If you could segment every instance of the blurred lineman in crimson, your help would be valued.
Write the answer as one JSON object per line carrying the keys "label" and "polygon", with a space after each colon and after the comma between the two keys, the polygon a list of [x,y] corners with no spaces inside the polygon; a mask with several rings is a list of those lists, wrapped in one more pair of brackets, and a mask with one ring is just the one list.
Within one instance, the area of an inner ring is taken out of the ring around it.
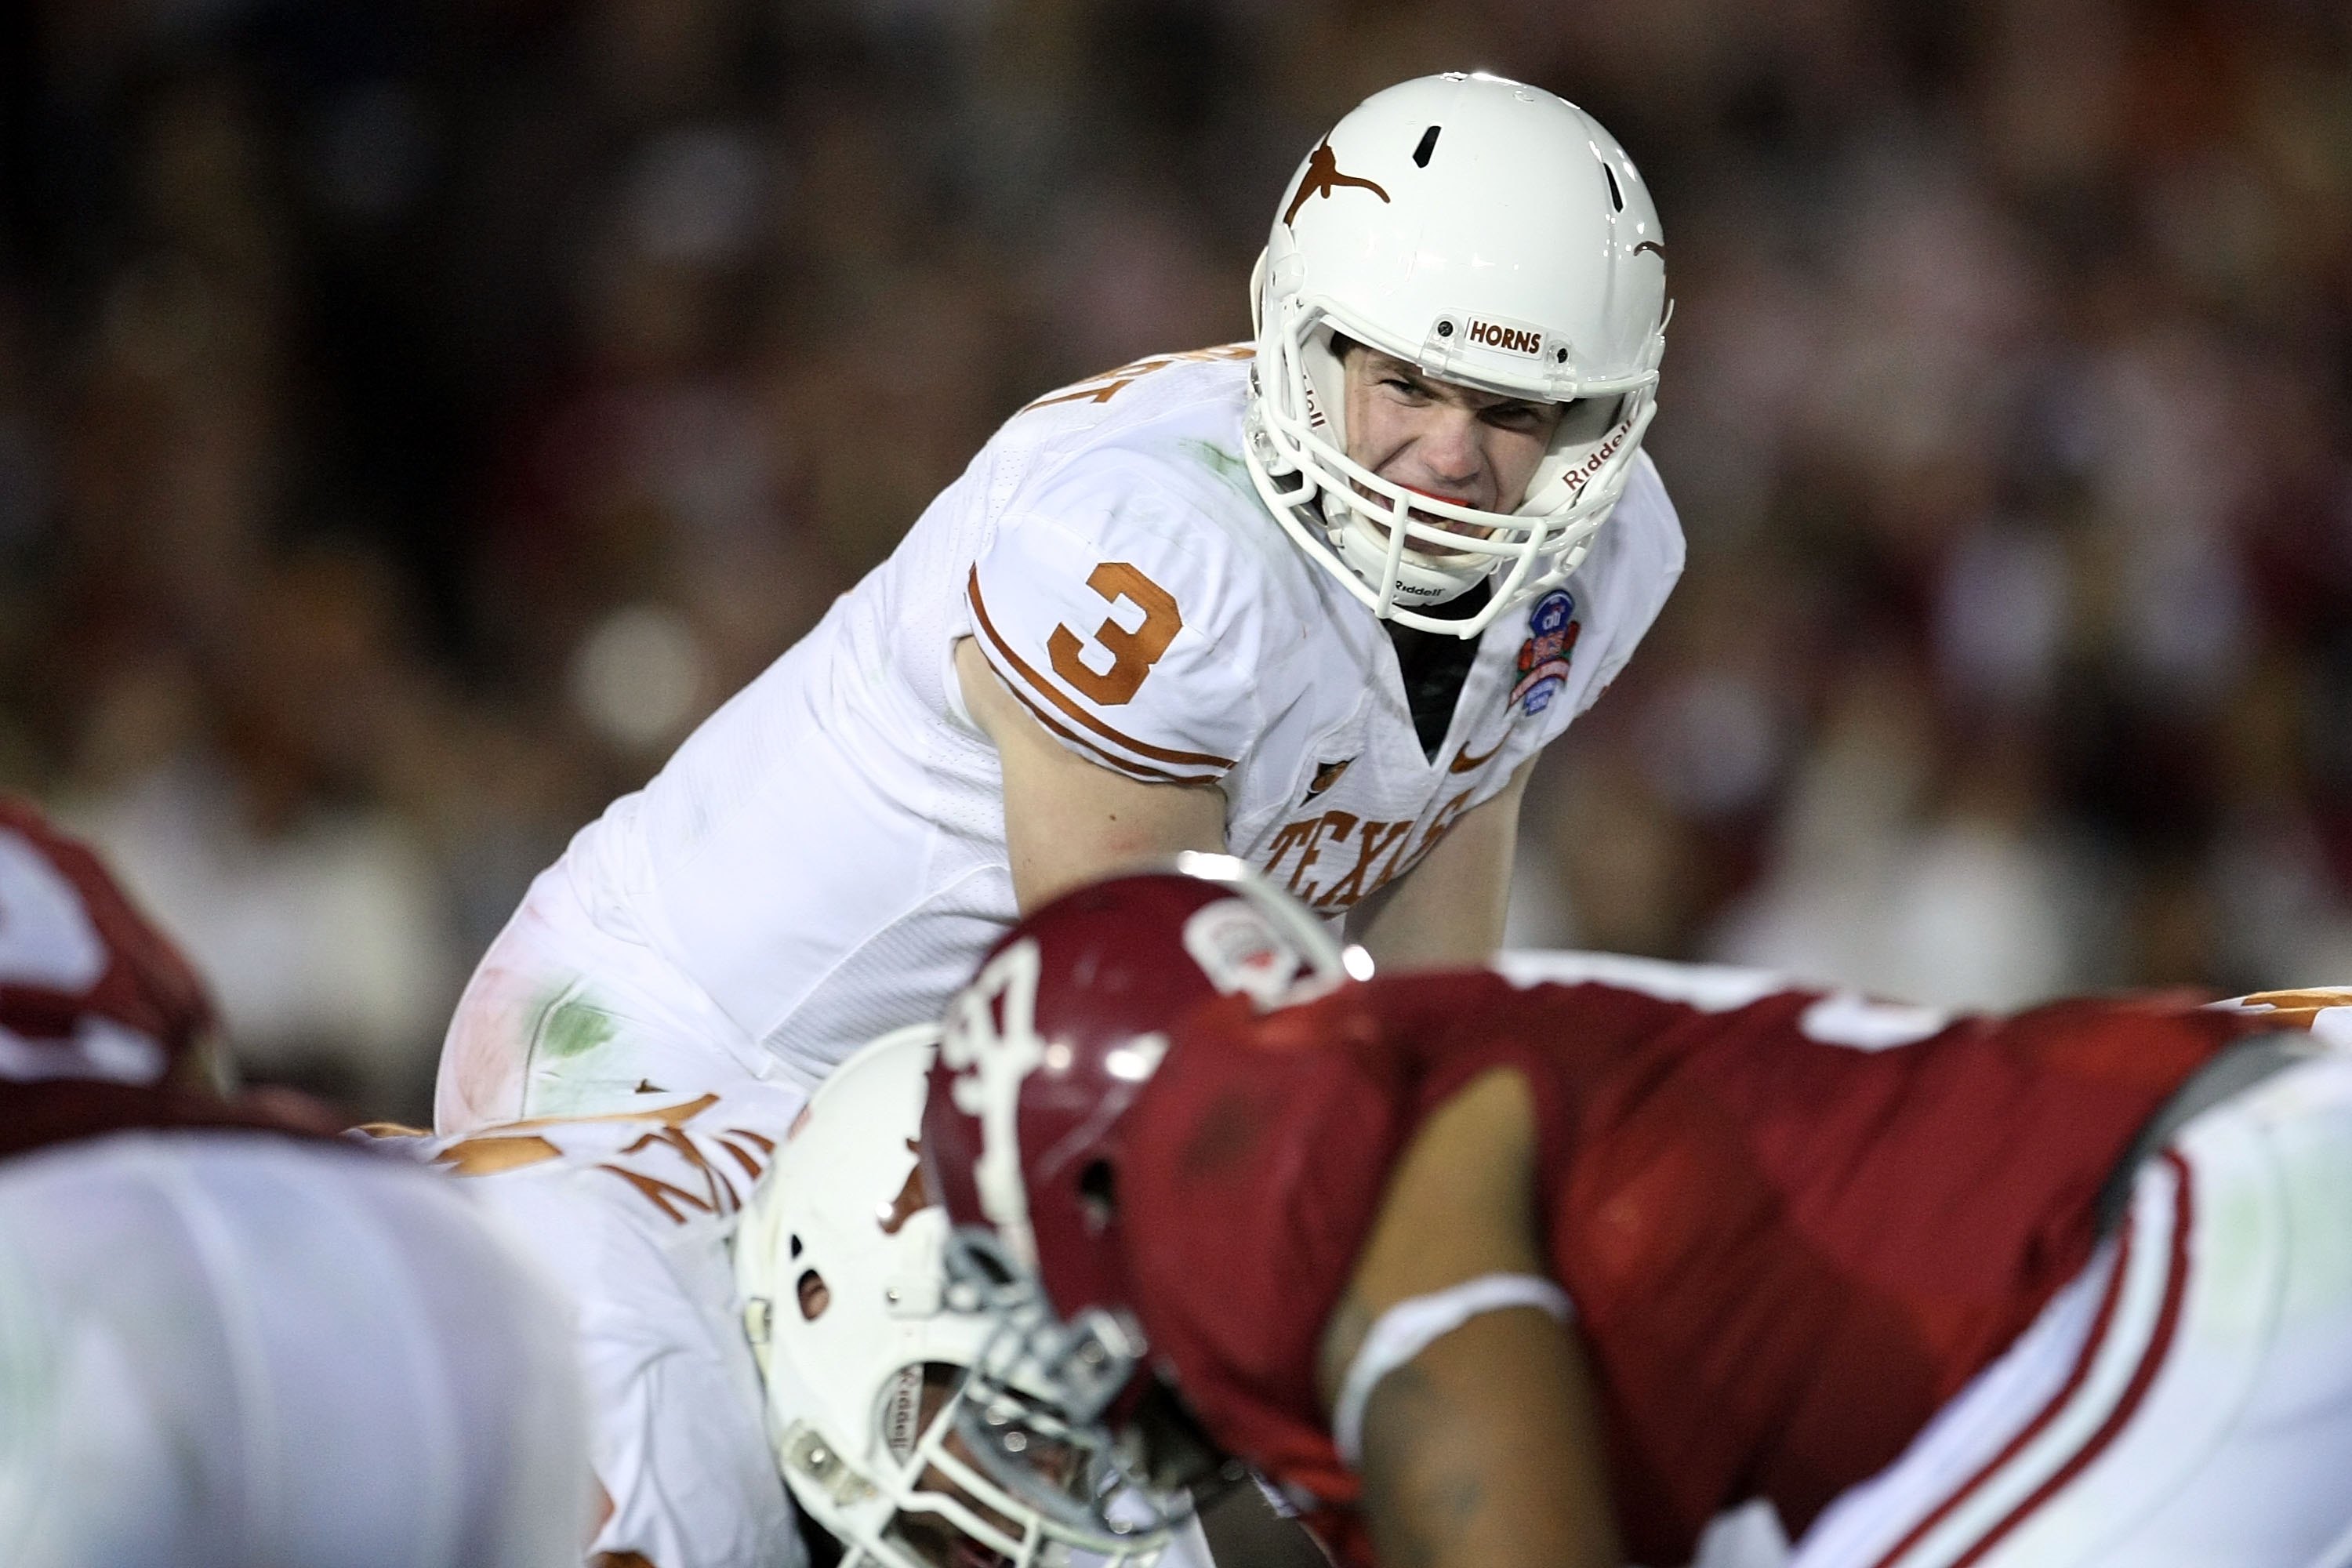
{"label": "blurred lineman in crimson", "polygon": [[0,1560],[16,1568],[168,1568],[237,1564],[549,1568],[578,1563],[589,1504],[579,1395],[565,1310],[446,1180],[338,1138],[332,1117],[292,1095],[226,1099],[211,1086],[210,1006],[199,978],[86,848],[57,833],[29,806],[0,798]]}
{"label": "blurred lineman in crimson", "polygon": [[1513,976],[1484,972],[1351,981],[1320,922],[1228,861],[1201,857],[1192,874],[1133,877],[1070,894],[1017,926],[950,1010],[925,1118],[926,1171],[958,1226],[949,1289],[988,1303],[1003,1331],[965,1405],[967,1443],[1041,1428],[1148,1462],[1168,1393],[1218,1447],[1267,1475],[1356,1566],[1685,1563],[1717,1519],[1761,1500],[1806,1568],[1951,1564],[2336,1564],[2352,1537],[2352,992],[2284,994],[2208,1008],[2158,1000],[2065,1000],[2011,1017],[1962,1016],[1791,987],[1752,973],[1555,954]]}

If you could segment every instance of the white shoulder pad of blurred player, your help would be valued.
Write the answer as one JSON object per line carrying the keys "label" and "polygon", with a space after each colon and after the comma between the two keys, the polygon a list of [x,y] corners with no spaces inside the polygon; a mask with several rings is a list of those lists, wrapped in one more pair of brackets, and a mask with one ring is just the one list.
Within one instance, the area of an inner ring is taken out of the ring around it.
{"label": "white shoulder pad of blurred player", "polygon": [[564,1568],[577,1564],[589,1501],[583,1406],[561,1300],[457,1191],[392,1159],[265,1132],[130,1131],[59,1146],[0,1163],[0,1560],[16,1568],[180,1568],[180,1564],[286,1563],[336,1568]]}

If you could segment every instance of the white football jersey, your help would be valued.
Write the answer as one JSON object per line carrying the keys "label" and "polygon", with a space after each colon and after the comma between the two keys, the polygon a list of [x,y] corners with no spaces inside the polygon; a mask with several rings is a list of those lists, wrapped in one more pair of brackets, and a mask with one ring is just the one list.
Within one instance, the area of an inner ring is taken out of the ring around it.
{"label": "white football jersey", "polygon": [[786,1135],[802,1099],[791,1090],[751,1084],[731,1094],[639,1109],[600,1119],[527,1121],[489,1126],[460,1137],[408,1141],[411,1152],[461,1178],[478,1205],[499,1216],[565,1295],[575,1317],[588,1396],[588,1447],[596,1476],[613,1507],[590,1552],[637,1555],[648,1563],[721,1568],[803,1568],[806,1556],[766,1434],[760,1379],[744,1334],[727,1246],[739,1211]]}
{"label": "white football jersey", "polygon": [[[1334,918],[1414,865],[1462,814],[1487,799],[1606,688],[1653,621],[1684,563],[1676,515],[1646,457],[1590,555],[1567,584],[1488,626],[1433,759],[1418,740],[1389,629],[1292,543],[1258,498],[1240,455],[1251,350],[1234,346],[1148,359],[1038,400],[1011,419],[875,572],[838,601],[819,626],[702,724],[652,782],[581,832],[487,961],[454,1026],[443,1066],[441,1123],[603,1108],[643,1079],[669,1091],[725,1082],[681,1083],[676,1051],[631,1057],[631,1040],[697,1031],[753,1074],[812,1085],[859,1044],[938,1012],[1017,912],[1005,846],[998,753],[962,708],[952,651],[968,636],[1036,719],[1075,752],[1138,780],[1219,784],[1230,849]],[[550,1007],[604,1009],[591,1027],[546,1037]],[[626,972],[628,996],[600,1000],[600,974]]]}

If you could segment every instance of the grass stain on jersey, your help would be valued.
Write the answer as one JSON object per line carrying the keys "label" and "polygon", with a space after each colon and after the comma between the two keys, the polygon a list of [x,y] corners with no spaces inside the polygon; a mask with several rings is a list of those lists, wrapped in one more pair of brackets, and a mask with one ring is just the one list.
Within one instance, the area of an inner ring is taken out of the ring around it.
{"label": "grass stain on jersey", "polygon": [[580,1057],[609,1042],[618,1030],[610,1014],[572,996],[557,1003],[548,1014],[541,1032],[542,1047],[550,1057],[567,1058]]}
{"label": "grass stain on jersey", "polygon": [[1260,499],[1243,458],[1238,453],[1212,441],[1197,437],[1185,437],[1179,442],[1179,447],[1186,456],[1200,463],[1250,500],[1256,501]]}

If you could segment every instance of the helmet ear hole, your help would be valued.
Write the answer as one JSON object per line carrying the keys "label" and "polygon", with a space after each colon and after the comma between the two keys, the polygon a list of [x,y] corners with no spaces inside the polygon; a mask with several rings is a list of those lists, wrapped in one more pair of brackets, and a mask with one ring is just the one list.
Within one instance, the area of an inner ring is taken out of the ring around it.
{"label": "helmet ear hole", "polygon": [[1087,1225],[1092,1234],[1099,1236],[1108,1229],[1117,1215],[1116,1182],[1114,1170],[1108,1160],[1097,1159],[1087,1165],[1079,1173],[1077,1184]]}
{"label": "helmet ear hole", "polygon": [[796,1296],[800,1310],[804,1320],[814,1321],[826,1310],[830,1304],[830,1289],[818,1271],[811,1269],[803,1271],[796,1282]]}

